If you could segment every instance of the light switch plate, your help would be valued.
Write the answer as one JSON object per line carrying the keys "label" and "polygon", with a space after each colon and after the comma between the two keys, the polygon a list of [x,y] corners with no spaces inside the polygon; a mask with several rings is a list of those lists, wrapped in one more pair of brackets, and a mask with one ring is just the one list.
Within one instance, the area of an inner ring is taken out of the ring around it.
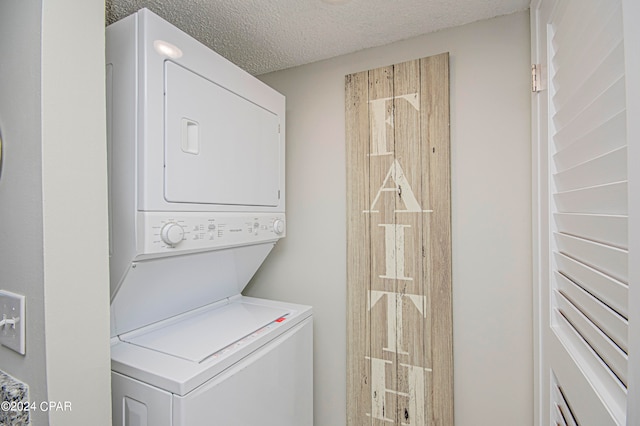
{"label": "light switch plate", "polygon": [[0,325],[0,340],[0,344],[17,352],[23,355],[25,354],[25,296],[17,294],[4,290],[0,290]]}

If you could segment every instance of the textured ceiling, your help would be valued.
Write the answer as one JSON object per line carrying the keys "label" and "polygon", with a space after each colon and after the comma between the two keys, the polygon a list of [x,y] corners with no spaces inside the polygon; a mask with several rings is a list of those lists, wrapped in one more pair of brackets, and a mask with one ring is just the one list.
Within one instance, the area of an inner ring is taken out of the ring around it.
{"label": "textured ceiling", "polygon": [[107,25],[142,8],[146,7],[254,75],[292,67],[408,38],[442,29],[527,9],[531,0],[351,0],[334,5],[318,0],[106,0]]}

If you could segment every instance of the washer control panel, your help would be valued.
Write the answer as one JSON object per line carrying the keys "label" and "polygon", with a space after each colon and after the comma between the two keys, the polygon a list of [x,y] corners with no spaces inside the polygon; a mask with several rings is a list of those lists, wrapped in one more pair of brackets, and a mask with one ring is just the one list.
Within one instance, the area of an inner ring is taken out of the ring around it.
{"label": "washer control panel", "polygon": [[140,212],[139,217],[139,224],[138,235],[143,255],[162,254],[170,254],[177,251],[201,251],[239,245],[253,244],[263,242],[276,240],[285,236],[285,214],[264,213],[210,214],[182,212],[174,215],[165,213],[147,212]]}

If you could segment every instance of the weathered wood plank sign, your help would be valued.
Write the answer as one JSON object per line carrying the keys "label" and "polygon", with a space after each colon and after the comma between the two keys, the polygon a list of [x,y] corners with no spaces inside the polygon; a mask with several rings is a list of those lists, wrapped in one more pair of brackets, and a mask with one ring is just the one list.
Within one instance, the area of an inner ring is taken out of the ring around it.
{"label": "weathered wood plank sign", "polygon": [[346,76],[347,213],[348,217],[347,264],[348,299],[347,422],[349,426],[372,425],[453,425],[453,363],[451,297],[451,241],[448,53]]}

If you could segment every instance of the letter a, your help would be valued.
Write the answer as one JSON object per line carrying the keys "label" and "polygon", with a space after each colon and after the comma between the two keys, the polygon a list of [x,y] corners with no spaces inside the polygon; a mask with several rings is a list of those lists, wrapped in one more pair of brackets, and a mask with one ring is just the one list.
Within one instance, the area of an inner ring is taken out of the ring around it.
{"label": "letter a", "polygon": [[[395,159],[390,168],[371,205],[370,212],[379,212],[375,208],[382,192],[397,192],[398,188],[402,188],[401,196],[406,208],[405,210],[394,210],[397,212],[421,212],[423,211],[405,175],[402,167],[397,159]],[[387,187],[390,178],[395,183],[395,187]]]}

